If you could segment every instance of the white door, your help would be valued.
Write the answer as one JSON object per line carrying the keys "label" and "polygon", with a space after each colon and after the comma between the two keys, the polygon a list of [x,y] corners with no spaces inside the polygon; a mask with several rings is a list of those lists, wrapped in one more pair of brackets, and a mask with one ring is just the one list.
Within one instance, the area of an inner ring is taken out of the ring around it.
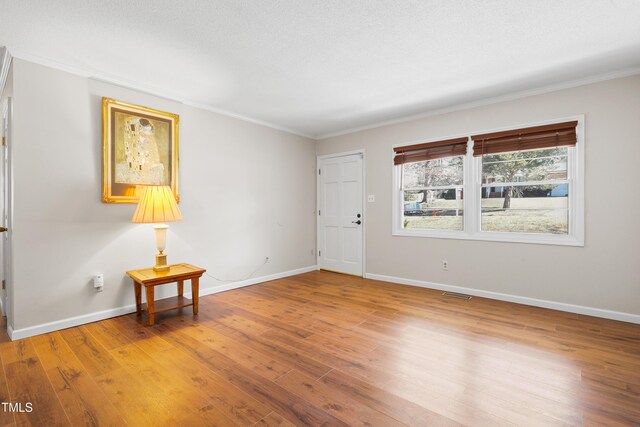
{"label": "white door", "polygon": [[319,232],[319,250],[318,255],[320,268],[332,271],[363,276],[363,229],[364,225],[363,208],[363,154],[354,154],[343,156],[319,159],[319,204],[318,208]]}
{"label": "white door", "polygon": [[0,302],[2,305],[2,314],[7,317],[7,324],[10,325],[10,300],[8,297],[10,282],[10,264],[9,233],[7,230],[9,222],[10,206],[10,168],[8,150],[11,142],[10,139],[11,134],[10,129],[12,109],[11,110],[12,100],[10,97],[3,109],[2,134],[2,160],[0,163],[1,172],[0,170],[0,228],[3,232],[0,235],[2,242],[0,246],[0,257],[2,261],[2,267],[0,270],[0,278],[2,285],[0,291]]}

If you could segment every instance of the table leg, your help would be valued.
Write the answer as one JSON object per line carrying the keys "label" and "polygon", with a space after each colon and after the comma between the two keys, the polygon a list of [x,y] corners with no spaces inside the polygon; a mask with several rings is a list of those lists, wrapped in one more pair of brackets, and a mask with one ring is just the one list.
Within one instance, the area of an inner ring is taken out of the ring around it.
{"label": "table leg", "polygon": [[136,312],[138,316],[140,316],[142,312],[141,293],[141,284],[137,282],[134,281],[135,298],[136,302]]}
{"label": "table leg", "polygon": [[177,282],[178,296],[183,296],[184,282],[183,280],[178,280]]}
{"label": "table leg", "polygon": [[193,302],[193,311],[194,315],[198,315],[198,308],[199,286],[199,277],[196,277],[191,279],[192,296]]}
{"label": "table leg", "polygon": [[146,289],[147,306],[148,320],[149,325],[152,326],[154,325],[154,287],[152,286],[147,286]]}

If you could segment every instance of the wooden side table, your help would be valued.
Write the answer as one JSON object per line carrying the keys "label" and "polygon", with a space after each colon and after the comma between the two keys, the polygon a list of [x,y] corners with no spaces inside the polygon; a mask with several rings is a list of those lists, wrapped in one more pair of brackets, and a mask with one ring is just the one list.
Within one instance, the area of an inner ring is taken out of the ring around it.
{"label": "wooden side table", "polygon": [[[156,272],[151,268],[127,271],[126,274],[130,276],[133,280],[135,289],[136,309],[137,314],[140,316],[144,307],[141,302],[141,287],[145,287],[147,300],[146,309],[148,316],[148,321],[151,326],[154,324],[155,314],[185,307],[192,306],[194,315],[198,314],[199,279],[207,270],[188,264],[176,264],[170,266],[169,271],[161,272]],[[178,296],[155,301],[154,298],[154,286],[166,284],[173,282],[177,282]],[[184,280],[191,280],[192,300],[183,297]]]}

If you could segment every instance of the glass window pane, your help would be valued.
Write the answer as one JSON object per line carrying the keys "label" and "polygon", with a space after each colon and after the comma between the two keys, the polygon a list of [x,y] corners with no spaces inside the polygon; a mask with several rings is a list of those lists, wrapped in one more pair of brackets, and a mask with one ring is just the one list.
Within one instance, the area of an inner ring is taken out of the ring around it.
{"label": "glass window pane", "polygon": [[403,182],[404,188],[428,187],[437,186],[462,185],[463,181],[463,156],[458,156],[419,162],[409,163],[403,165]]}
{"label": "glass window pane", "polygon": [[404,191],[404,209],[403,228],[408,229],[453,230],[463,230],[464,226],[463,213],[463,200],[462,189],[451,188],[443,190]]}
{"label": "glass window pane", "polygon": [[526,151],[488,155],[482,156],[482,180],[483,184],[487,184],[495,182],[513,182],[536,181],[567,179],[567,163],[568,147],[560,147],[558,148]]}
{"label": "glass window pane", "polygon": [[482,188],[481,209],[482,207],[481,224],[482,231],[515,232],[559,234],[568,234],[568,185],[563,183],[558,185],[520,186],[506,186],[486,187]]}

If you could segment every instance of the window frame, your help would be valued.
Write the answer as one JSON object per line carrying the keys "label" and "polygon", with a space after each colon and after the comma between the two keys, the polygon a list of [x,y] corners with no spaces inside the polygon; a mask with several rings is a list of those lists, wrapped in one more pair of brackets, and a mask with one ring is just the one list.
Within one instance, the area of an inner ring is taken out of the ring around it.
{"label": "window frame", "polygon": [[[584,114],[568,117],[472,132],[450,136],[394,145],[392,148],[420,143],[424,143],[468,136],[467,154],[463,157],[464,227],[462,231],[450,230],[404,229],[402,225],[403,213],[402,165],[393,165],[393,150],[392,154],[392,236],[420,237],[522,243],[574,246],[584,246],[584,148],[585,143],[584,130]],[[473,157],[473,142],[470,135],[494,132],[573,121],[577,119],[576,134],[577,142],[575,147],[568,146],[567,168],[568,194],[568,234],[564,235],[536,233],[495,232],[481,231],[482,156]]]}

